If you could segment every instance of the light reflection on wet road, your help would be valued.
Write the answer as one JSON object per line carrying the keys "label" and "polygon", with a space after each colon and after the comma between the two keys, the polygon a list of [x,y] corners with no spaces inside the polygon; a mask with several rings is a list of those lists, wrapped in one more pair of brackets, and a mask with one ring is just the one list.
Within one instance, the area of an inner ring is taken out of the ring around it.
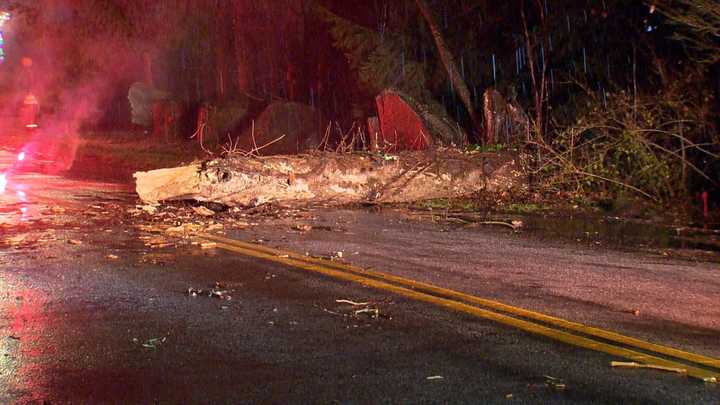
{"label": "light reflection on wet road", "polygon": [[131,186],[121,184],[90,182],[75,180],[69,180],[59,176],[52,176],[30,171],[7,172],[14,166],[16,159],[16,154],[0,149],[0,173],[6,173],[7,184],[4,191],[0,195],[0,223],[17,224],[42,218],[48,209],[67,208],[75,208],[80,209],[90,201],[102,198],[108,193],[128,195],[132,190]]}
{"label": "light reflection on wet road", "polygon": [[58,326],[53,324],[53,317],[47,313],[46,298],[42,292],[32,289],[25,289],[21,290],[12,290],[12,298],[6,301],[4,307],[1,311],[8,320],[10,334],[5,340],[11,342],[4,356],[12,366],[8,371],[15,384],[20,380],[28,383],[22,384],[23,396],[30,401],[42,401],[45,396],[42,391],[45,384],[47,370],[43,367],[43,363],[48,356],[53,356],[56,348],[48,344],[46,336]]}
{"label": "light reflection on wet road", "polygon": [[[14,178],[0,199],[0,231],[23,235],[33,242],[0,247],[0,402],[103,403],[239,403],[317,403],[438,402],[453,403],[506,402],[509,394],[516,402],[531,403],[707,402],[720,397],[719,391],[676,375],[611,369],[609,356],[564,346],[496,325],[351,284],[300,274],[284,266],[192,246],[148,248],[139,237],[140,233],[123,215],[136,203],[126,186],[75,181],[27,172]],[[540,299],[563,286],[579,259],[618,260],[610,255],[571,251],[557,245],[549,249],[512,235],[481,230],[438,230],[433,224],[408,222],[397,217],[349,211],[327,214],[325,229],[336,229],[340,218],[347,231],[292,232],[295,221],[245,229],[245,236],[316,253],[360,251],[356,259],[364,265],[400,271],[403,275],[487,294],[495,291],[505,299]],[[551,296],[552,306],[571,313],[601,314],[607,323],[636,319],[634,315],[573,302],[570,295]],[[336,299],[380,302],[389,317],[375,320],[345,314]],[[188,288],[209,289],[218,282],[232,292],[232,300],[188,295]],[[562,277],[550,285],[522,285],[553,275],[538,262],[555,258],[568,266],[553,270]],[[643,277],[659,266],[626,257]],[[561,378],[568,388],[560,391],[548,387],[545,375]],[[491,256],[508,248],[531,255],[521,258],[508,253]],[[659,322],[648,334],[667,333]],[[590,275],[599,267],[591,263],[583,265]],[[682,337],[708,343],[704,335]],[[702,276],[703,268],[686,268]],[[671,264],[661,267],[670,275]]]}

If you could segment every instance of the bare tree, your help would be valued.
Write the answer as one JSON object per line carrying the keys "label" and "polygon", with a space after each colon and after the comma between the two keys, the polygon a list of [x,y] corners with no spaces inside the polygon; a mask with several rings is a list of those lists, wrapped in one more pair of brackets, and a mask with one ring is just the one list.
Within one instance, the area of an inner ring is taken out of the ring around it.
{"label": "bare tree", "polygon": [[[523,31],[527,49],[528,61],[531,77],[533,94],[535,105],[535,130],[538,141],[542,141],[544,137],[546,117],[545,116],[545,110],[547,102],[547,59],[544,52],[539,52],[540,61],[539,65],[536,60],[536,53],[540,43],[547,51],[547,35],[545,10],[540,0],[534,0],[539,13],[540,23],[540,33],[539,37],[533,38],[530,34],[525,6],[526,0],[520,0],[521,6],[521,14],[523,26]],[[542,67],[539,71],[537,67]]]}
{"label": "bare tree", "polygon": [[704,64],[711,65],[720,61],[720,4],[715,0],[647,0],[653,13],[656,9],[668,18],[669,22],[680,29],[675,33],[674,38],[686,44],[699,55],[697,62]]}

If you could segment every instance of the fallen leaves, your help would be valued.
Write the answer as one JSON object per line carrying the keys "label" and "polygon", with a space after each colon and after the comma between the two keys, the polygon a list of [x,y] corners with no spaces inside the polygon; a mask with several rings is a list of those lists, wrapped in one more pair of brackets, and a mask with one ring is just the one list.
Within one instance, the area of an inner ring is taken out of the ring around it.
{"label": "fallen leaves", "polygon": [[[156,349],[167,341],[167,337],[163,337],[161,338],[151,338],[144,341],[141,345],[143,347],[149,349]],[[138,338],[133,338],[133,342],[139,345],[140,341]]]}
{"label": "fallen leaves", "polygon": [[52,241],[56,239],[53,234],[49,232],[45,232],[43,233],[22,233],[5,237],[0,240],[0,246],[17,249],[28,249],[37,247],[38,244]]}
{"label": "fallen leaves", "polygon": [[157,233],[162,232],[164,228],[160,226],[153,224],[138,224],[140,225],[136,225],[136,228],[141,231],[146,232],[153,233]]}
{"label": "fallen leaves", "polygon": [[169,227],[165,229],[165,233],[167,234],[179,236],[191,235],[200,231],[203,230],[202,225],[194,223],[185,223],[175,226]]}
{"label": "fallen leaves", "polygon": [[147,263],[155,265],[162,266],[173,263],[175,262],[176,258],[175,254],[169,253],[145,253],[142,257],[140,261],[142,263]]}
{"label": "fallen leaves", "polygon": [[154,204],[147,204],[145,205],[140,205],[136,206],[136,209],[144,212],[149,214],[153,214],[157,213],[159,206],[160,205]]}
{"label": "fallen leaves", "polygon": [[157,249],[169,247],[174,246],[174,243],[170,242],[165,236],[161,235],[157,235],[153,236],[144,235],[139,237],[140,239],[144,241],[145,246],[149,247],[153,249]]}
{"label": "fallen leaves", "polygon": [[235,293],[235,289],[231,290],[226,287],[223,283],[216,282],[214,288],[204,289],[200,289],[191,287],[187,289],[187,295],[191,297],[206,296],[209,298],[215,298],[223,300],[228,301],[232,300],[231,292]]}
{"label": "fallen leaves", "polygon": [[11,247],[17,247],[23,244],[28,236],[27,234],[22,234],[13,236],[9,237],[4,238],[5,245],[6,244]]}
{"label": "fallen leaves", "polygon": [[545,381],[545,386],[550,389],[556,391],[565,391],[567,387],[563,380],[559,378],[546,375],[545,377],[544,375]]}
{"label": "fallen leaves", "polygon": [[292,230],[294,230],[302,232],[308,232],[313,229],[313,226],[308,224],[296,224],[291,227]]}

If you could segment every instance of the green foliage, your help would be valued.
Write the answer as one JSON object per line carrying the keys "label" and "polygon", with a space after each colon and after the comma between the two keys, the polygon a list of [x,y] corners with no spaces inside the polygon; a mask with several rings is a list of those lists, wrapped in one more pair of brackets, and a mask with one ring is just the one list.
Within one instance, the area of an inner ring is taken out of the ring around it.
{"label": "green foliage", "polygon": [[690,101],[669,90],[663,93],[652,95],[640,95],[636,98],[624,91],[608,94],[606,100],[594,94],[587,94],[588,109],[580,115],[573,125],[558,130],[552,144],[539,144],[541,158],[538,172],[542,177],[545,186],[553,190],[568,190],[583,194],[599,193],[612,198],[631,192],[658,201],[666,201],[685,194],[691,177],[712,181],[701,163],[705,158],[719,159],[717,144],[708,141],[708,132],[702,120],[702,114]]}
{"label": "green foliage", "polygon": [[[543,185],[554,191],[561,190],[613,200],[628,195],[638,195],[659,202],[682,199],[695,191],[718,188],[717,162],[720,158],[719,138],[713,124],[717,118],[715,78],[707,66],[720,61],[720,4],[706,0],[649,1],[645,4],[628,2],[608,2],[608,15],[592,14],[585,23],[572,20],[573,30],[554,40],[553,62],[559,62],[590,42],[607,51],[602,57],[594,56],[598,52],[588,48],[587,64],[555,74],[561,87],[552,94],[552,124],[548,143],[537,145]],[[650,14],[652,3],[665,18]],[[650,33],[643,29],[654,24],[660,27]],[[684,53],[679,45],[690,51]]]}
{"label": "green foliage", "polygon": [[511,213],[522,214],[527,214],[536,213],[545,209],[541,205],[532,203],[510,203],[504,210]]}
{"label": "green foliage", "polygon": [[320,5],[315,5],[314,9],[319,16],[330,25],[330,31],[336,47],[344,52],[351,68],[355,70],[361,83],[365,89],[372,94],[376,94],[387,88],[395,88],[401,90],[416,99],[425,102],[429,101],[430,95],[428,89],[428,76],[426,67],[413,59],[413,55],[409,55],[405,46],[414,39],[402,33],[387,32],[383,35],[372,29],[356,24],[333,13]]}
{"label": "green foliage", "polygon": [[474,152],[488,152],[495,153],[507,150],[507,145],[502,144],[498,143],[496,144],[473,144],[468,146],[467,150]]}
{"label": "green foliage", "polygon": [[426,72],[424,67],[418,63],[405,60],[404,66],[399,62],[402,57],[403,50],[395,43],[387,41],[380,45],[373,51],[368,54],[365,61],[360,65],[358,70],[360,80],[375,92],[388,88],[397,88],[409,94],[418,100],[427,100],[429,96],[426,80]]}
{"label": "green foliage", "polygon": [[482,204],[472,199],[456,198],[440,198],[436,199],[423,200],[417,203],[413,206],[420,209],[429,210],[456,211],[475,211],[482,208]]}

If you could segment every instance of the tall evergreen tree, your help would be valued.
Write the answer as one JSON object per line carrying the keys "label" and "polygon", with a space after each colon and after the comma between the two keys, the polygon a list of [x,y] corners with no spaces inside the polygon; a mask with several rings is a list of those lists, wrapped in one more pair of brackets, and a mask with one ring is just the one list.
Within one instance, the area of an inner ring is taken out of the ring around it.
{"label": "tall evergreen tree", "polygon": [[314,9],[330,26],[330,31],[336,47],[344,52],[351,69],[357,71],[360,82],[370,93],[376,94],[387,88],[396,88],[405,92],[417,99],[426,102],[430,101],[431,95],[428,89],[428,73],[425,65],[416,61],[403,46],[403,42],[409,42],[410,38],[404,37],[404,33],[387,32],[383,34],[343,18],[318,4],[315,4]]}

